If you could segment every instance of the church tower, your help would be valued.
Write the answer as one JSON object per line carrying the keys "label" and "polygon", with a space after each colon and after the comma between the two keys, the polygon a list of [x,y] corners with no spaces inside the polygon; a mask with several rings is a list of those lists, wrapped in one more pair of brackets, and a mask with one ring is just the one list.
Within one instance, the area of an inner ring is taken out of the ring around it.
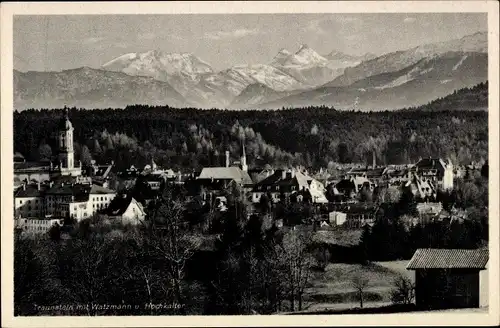
{"label": "church tower", "polygon": [[243,142],[242,147],[242,152],[240,161],[241,165],[241,169],[244,171],[247,171],[248,169],[247,163],[246,160],[245,146]]}
{"label": "church tower", "polygon": [[69,114],[67,108],[64,116],[61,120],[58,127],[58,157],[60,165],[60,175],[81,175],[81,167],[75,167],[74,157],[73,136],[73,127],[71,122],[69,119]]}

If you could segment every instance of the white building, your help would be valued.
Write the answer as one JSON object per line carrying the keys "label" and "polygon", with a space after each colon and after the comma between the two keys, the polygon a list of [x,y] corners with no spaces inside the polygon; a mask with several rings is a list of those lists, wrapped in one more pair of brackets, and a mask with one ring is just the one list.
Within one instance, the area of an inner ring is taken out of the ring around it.
{"label": "white building", "polygon": [[106,209],[116,195],[115,191],[97,185],[85,184],[63,184],[55,185],[51,183],[47,185],[38,184],[34,185],[23,184],[14,194],[14,209],[16,218],[32,218],[41,219],[49,217],[56,218],[73,218],[79,221],[86,218],[93,216],[97,211]]}
{"label": "white building", "polygon": [[51,228],[56,225],[62,226],[64,223],[64,219],[48,218],[35,219],[33,218],[15,218],[15,227],[21,229],[23,233],[32,234],[43,234],[48,233]]}
{"label": "white building", "polygon": [[446,162],[441,159],[435,158],[426,158],[418,161],[415,165],[411,167],[410,172],[418,174],[422,179],[431,181],[438,189],[449,190],[453,189],[454,175],[454,167],[451,161]]}
{"label": "white building", "polygon": [[142,204],[129,195],[125,194],[118,196],[111,202],[109,206],[104,212],[107,217],[111,219],[116,219],[120,220],[123,224],[139,224],[145,219],[146,215],[145,211]]}
{"label": "white building", "polygon": [[45,216],[44,194],[45,186],[43,188],[40,183],[33,185],[34,184],[28,185],[23,183],[14,193],[14,214],[16,218],[22,217],[23,218],[41,218]]}

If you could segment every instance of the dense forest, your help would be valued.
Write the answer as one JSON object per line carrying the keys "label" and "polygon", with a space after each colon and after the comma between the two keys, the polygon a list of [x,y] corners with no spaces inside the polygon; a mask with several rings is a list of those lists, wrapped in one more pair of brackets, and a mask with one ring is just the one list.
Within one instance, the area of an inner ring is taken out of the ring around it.
{"label": "dense forest", "polygon": [[[87,110],[73,108],[69,109],[71,120],[75,129],[74,136],[76,157],[86,164],[92,159],[102,162],[115,161],[119,167],[148,164],[153,158],[158,165],[177,169],[198,169],[203,166],[224,165],[224,151],[229,150],[234,161],[238,158],[244,143],[250,167],[268,164],[279,166],[301,165],[310,168],[326,167],[335,163],[371,163],[372,151],[376,154],[377,163],[398,164],[415,162],[420,157],[430,156],[448,158],[456,164],[468,164],[473,161],[480,162],[488,158],[488,114],[484,111],[454,111],[453,102],[441,99],[415,110],[388,111],[375,113],[340,111],[326,107],[311,107],[270,111],[248,111],[200,110],[193,108],[176,109],[165,106],[152,107],[139,105],[129,106],[123,109]],[[14,149],[22,154],[29,160],[49,159],[57,150],[54,145],[54,133],[63,113],[62,109],[53,110],[44,109],[14,112]],[[474,93],[484,89],[485,85],[479,85]],[[451,95],[452,99],[461,98]]]}
{"label": "dense forest", "polygon": [[481,83],[472,87],[458,90],[447,96],[436,99],[425,106],[410,108],[410,110],[427,110],[425,111],[434,110],[432,111],[441,110],[487,110],[488,106],[488,82],[484,83]]}

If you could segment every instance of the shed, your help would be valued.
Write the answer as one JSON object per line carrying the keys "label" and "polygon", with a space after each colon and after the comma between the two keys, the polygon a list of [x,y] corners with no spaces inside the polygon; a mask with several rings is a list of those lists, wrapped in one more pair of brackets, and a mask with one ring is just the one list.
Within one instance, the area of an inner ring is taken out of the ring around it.
{"label": "shed", "polygon": [[415,270],[415,297],[417,307],[428,309],[463,308],[476,308],[487,304],[488,291],[487,290],[487,265],[489,257],[488,253],[488,249],[417,249],[407,266],[407,270]]}

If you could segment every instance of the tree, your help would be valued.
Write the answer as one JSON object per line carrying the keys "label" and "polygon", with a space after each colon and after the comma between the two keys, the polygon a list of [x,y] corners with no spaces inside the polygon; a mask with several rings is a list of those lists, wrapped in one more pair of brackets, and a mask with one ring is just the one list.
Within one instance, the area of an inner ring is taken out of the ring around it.
{"label": "tree", "polygon": [[396,304],[412,304],[415,296],[415,286],[412,281],[408,277],[404,276],[400,276],[393,281],[394,287],[391,293],[391,301]]}
{"label": "tree", "polygon": [[102,149],[101,147],[98,139],[94,139],[93,148],[93,150],[94,154],[99,155],[102,153]]}
{"label": "tree", "polygon": [[310,280],[311,276],[310,268],[314,264],[314,260],[308,250],[308,248],[311,243],[311,235],[297,230],[291,230],[284,236],[282,244],[279,248],[279,258],[281,261],[281,265],[283,272],[283,277],[290,304],[290,310],[295,312],[295,305],[298,301],[298,311],[302,310],[303,293]]}
{"label": "tree", "polygon": [[14,315],[32,315],[37,314],[37,310],[35,304],[47,303],[49,301],[44,293],[50,285],[50,278],[51,272],[48,267],[49,262],[48,257],[43,256],[42,246],[38,240],[33,240],[22,237],[20,233],[16,233],[14,243]]}
{"label": "tree", "polygon": [[52,155],[52,151],[51,147],[47,144],[46,143],[42,143],[38,148],[38,160],[46,160],[50,159]]}
{"label": "tree", "polygon": [[113,150],[114,148],[114,144],[110,134],[106,134],[104,141],[105,147],[104,145],[105,151]]}
{"label": "tree", "polygon": [[384,203],[396,203],[400,200],[401,196],[401,190],[397,188],[393,187],[389,187],[385,188],[384,187],[380,188],[377,194],[377,202],[381,204]]}
{"label": "tree", "polygon": [[262,212],[262,213],[266,214],[270,212],[272,204],[270,199],[267,194],[263,193],[259,200],[259,207]]}
{"label": "tree", "polygon": [[351,279],[351,286],[355,289],[356,293],[357,296],[360,303],[360,307],[363,308],[364,298],[364,293],[366,289],[369,285],[369,280],[367,277],[360,273],[355,273]]}
{"label": "tree", "polygon": [[[59,269],[61,282],[64,288],[61,291],[68,302],[83,304],[117,304],[121,303],[123,288],[117,286],[121,272],[115,269],[121,265],[122,261],[117,256],[121,253],[111,252],[111,241],[102,235],[91,232],[77,237],[69,244],[58,255],[57,261]],[[90,306],[86,308],[87,315],[100,315],[110,313],[105,310]]]}
{"label": "tree", "polygon": [[61,230],[60,225],[56,223],[56,224],[52,226],[49,230],[49,236],[51,240],[56,241],[60,241],[61,237]]}
{"label": "tree", "polygon": [[360,243],[362,254],[363,259],[362,260],[366,262],[367,260],[371,258],[372,252],[371,227],[367,224],[366,223],[363,227],[361,238],[361,243]]}
{"label": "tree", "polygon": [[166,189],[162,195],[162,197],[154,209],[148,229],[149,234],[148,237],[151,240],[152,246],[163,259],[168,269],[167,272],[171,280],[175,298],[177,302],[181,307],[181,311],[185,311],[183,307],[185,303],[183,292],[183,280],[185,272],[185,265],[187,261],[193,254],[198,245],[186,232],[186,223],[183,219],[185,205],[179,200],[174,198],[171,190]]}
{"label": "tree", "polygon": [[321,245],[315,250],[314,255],[316,262],[316,268],[321,271],[325,271],[331,257],[331,255],[328,249],[327,245]]}
{"label": "tree", "polygon": [[[120,243],[119,251],[122,253],[124,259],[122,269],[122,278],[131,286],[125,291],[133,297],[135,302],[140,302],[142,299],[144,304],[153,304],[158,303],[163,299],[172,298],[172,287],[168,275],[164,275],[165,269],[164,263],[153,247],[154,243],[151,243],[148,234],[141,229],[133,229],[126,234],[125,242]],[[154,310],[150,306],[148,313],[152,315]]]}
{"label": "tree", "polygon": [[487,160],[483,165],[481,169],[481,176],[485,178],[488,178],[489,171],[489,167],[488,162]]}
{"label": "tree", "polygon": [[92,161],[92,156],[88,147],[86,146],[88,145],[83,145],[81,149],[80,159],[83,165],[87,167],[91,165]]}
{"label": "tree", "polygon": [[369,187],[370,186],[363,186],[359,194],[359,200],[362,202],[371,202],[373,199],[373,194]]}
{"label": "tree", "polygon": [[350,157],[348,148],[347,144],[343,143],[340,143],[337,150],[338,154],[339,162],[342,163],[346,163],[350,162]]}

